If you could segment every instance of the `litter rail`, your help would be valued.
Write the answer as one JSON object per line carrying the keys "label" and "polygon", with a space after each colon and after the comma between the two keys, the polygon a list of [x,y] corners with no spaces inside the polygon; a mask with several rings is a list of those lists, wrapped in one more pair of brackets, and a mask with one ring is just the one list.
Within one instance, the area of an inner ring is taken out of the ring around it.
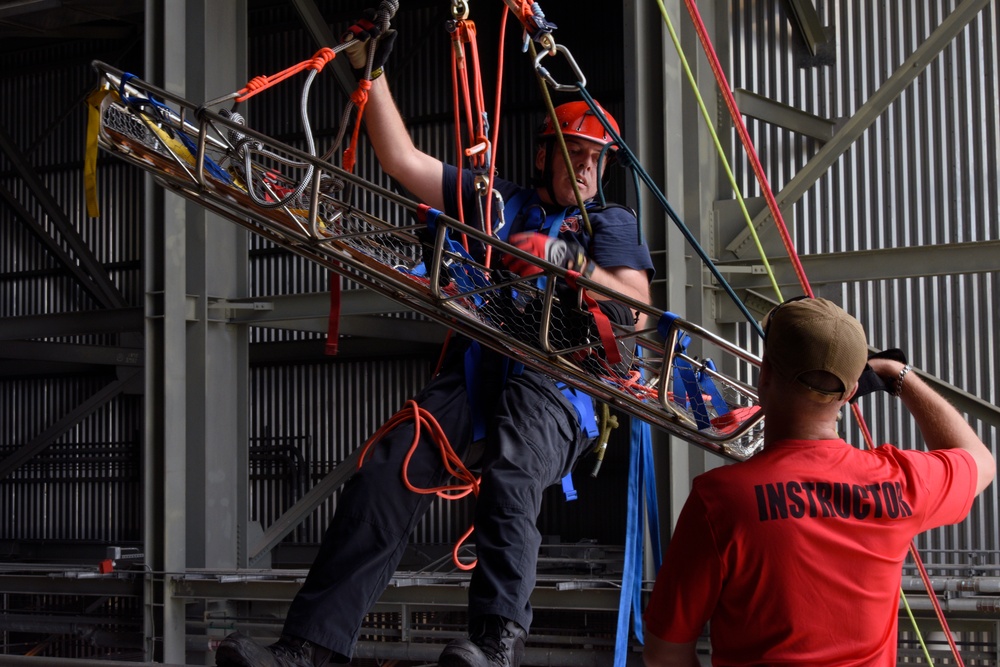
{"label": "litter rail", "polygon": [[[694,323],[612,291],[588,279],[534,257],[446,215],[369,182],[322,159],[276,141],[245,126],[237,115],[200,107],[95,60],[100,79],[99,147],[153,174],[157,183],[301,256],[400,303],[526,365],[538,369],[606,403],[688,441],[729,458],[744,460],[761,448],[763,426],[754,387],[716,369],[737,368],[748,377],[760,359]],[[541,275],[525,279],[474,260],[488,246],[494,255],[511,252],[539,267]],[[585,296],[616,299],[640,314],[638,328],[605,321]]]}

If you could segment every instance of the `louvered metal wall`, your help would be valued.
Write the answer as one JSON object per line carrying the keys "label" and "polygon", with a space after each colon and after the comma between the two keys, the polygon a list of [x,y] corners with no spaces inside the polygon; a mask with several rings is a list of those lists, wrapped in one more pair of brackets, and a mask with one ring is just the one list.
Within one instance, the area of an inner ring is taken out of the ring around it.
{"label": "louvered metal wall", "polygon": [[[4,66],[0,79],[4,102],[1,124],[97,260],[101,262],[128,304],[141,305],[142,175],[116,161],[102,159],[99,185],[103,211],[99,218],[88,218],[84,208],[82,169],[86,123],[83,96],[94,87],[95,74],[88,64],[93,57],[110,55],[110,48],[91,43],[85,48],[79,44],[28,51]],[[134,543],[141,538],[141,397],[121,394],[62,434],[53,446],[0,482],[0,539],[33,541]],[[4,205],[0,262],[0,318],[95,310],[100,307],[10,207]],[[113,368],[71,376],[44,376],[46,363],[37,361],[38,377],[20,377],[17,373],[0,378],[0,460],[35,439],[116,379]],[[52,239],[63,239],[38,199],[30,192],[5,155],[0,157],[0,181]],[[64,336],[54,329],[50,341],[97,345],[118,345],[117,336]],[[36,68],[38,61],[61,63],[57,67]]]}
{"label": "louvered metal wall", "polygon": [[[998,60],[1000,17],[991,3],[919,75],[797,203],[787,223],[799,254],[837,253],[996,240],[1000,237],[1000,200],[998,166],[1000,130]],[[783,2],[734,2],[732,40],[732,85],[824,118],[844,120],[852,116],[961,3],[957,2],[843,2],[817,1],[816,8],[834,43],[824,65],[802,66],[806,51]],[[1000,322],[995,300],[1000,289],[1000,272],[962,274],[963,267],[930,266],[912,267],[913,277],[815,286],[817,293],[840,302],[868,327],[870,344],[879,349],[900,347],[915,366],[995,406],[999,401],[1000,358],[995,354]],[[976,501],[968,521],[921,535],[917,541],[927,563],[1000,563],[998,485],[994,484]],[[822,147],[817,141],[750,118],[747,125],[774,191],[779,193]],[[861,410],[877,441],[912,447],[918,438],[911,420],[895,405],[879,399],[864,399]],[[734,134],[735,167],[745,196],[760,196],[760,191]],[[980,425],[981,435],[997,454],[998,429]],[[859,429],[848,427],[848,439],[861,444]],[[783,297],[803,293],[793,287]],[[857,273],[863,276],[869,267],[859,265]]]}

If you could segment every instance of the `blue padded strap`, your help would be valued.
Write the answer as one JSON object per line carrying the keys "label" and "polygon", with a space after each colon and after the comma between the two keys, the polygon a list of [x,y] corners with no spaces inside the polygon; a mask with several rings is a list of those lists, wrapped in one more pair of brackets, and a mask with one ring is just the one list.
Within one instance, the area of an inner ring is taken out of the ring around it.
{"label": "blue padded strap", "polygon": [[572,477],[572,473],[568,473],[562,480],[562,486],[566,501],[569,502],[577,499],[578,495],[573,485]]}
{"label": "blue padded strap", "polygon": [[567,385],[561,382],[557,382],[556,385],[575,409],[580,425],[581,429],[588,437],[593,438],[598,436],[599,432],[592,398],[585,393]]}
{"label": "blue padded strap", "polygon": [[[715,383],[709,375],[703,371],[698,373],[698,379],[699,385],[703,393],[708,395],[712,406],[717,416],[722,416],[726,414],[730,411],[729,407]],[[717,370],[714,363],[711,359],[705,359],[705,366],[713,371]]]}

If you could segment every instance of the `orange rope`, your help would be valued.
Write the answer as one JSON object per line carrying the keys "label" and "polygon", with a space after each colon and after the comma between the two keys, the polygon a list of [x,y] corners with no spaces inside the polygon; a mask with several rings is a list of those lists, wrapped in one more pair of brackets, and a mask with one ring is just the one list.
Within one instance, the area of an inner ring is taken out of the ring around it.
{"label": "orange rope", "polygon": [[[488,169],[487,197],[483,215],[484,221],[484,232],[491,237],[493,233],[492,218],[493,189],[496,168],[497,153],[501,106],[502,81],[504,65],[504,46],[508,11],[506,7],[502,11],[499,29],[499,41],[497,61],[497,82],[495,96],[495,107],[493,119],[493,130],[491,142],[492,147],[490,163]],[[488,244],[486,248],[484,263],[486,267],[491,267],[492,245]]]}
{"label": "orange rope", "polygon": [[[462,108],[460,100],[460,80],[465,90],[465,98],[469,97],[467,89],[468,84],[466,76],[459,76],[460,72],[465,72],[465,63],[464,48],[457,38],[453,36],[451,54],[453,93],[453,106],[455,118],[454,128],[457,157],[456,166],[458,173],[456,184],[457,219],[461,222],[465,222],[462,192],[462,178],[461,174],[464,161],[462,157],[462,144],[461,119]],[[466,237],[463,233],[462,238],[463,247],[468,251],[468,242]]]}
{"label": "orange rope", "polygon": [[357,106],[357,112],[354,126],[349,146],[344,150],[343,157],[343,168],[347,171],[353,173],[356,160],[356,154],[358,141],[364,112],[368,99],[368,92],[371,88],[372,84],[372,80],[363,78],[358,81],[358,86],[351,96],[351,101]]}
{"label": "orange rope", "polygon": [[[358,465],[360,470],[374,445],[390,431],[409,420],[414,423],[414,436],[403,463],[401,473],[404,484],[409,491],[423,495],[433,494],[447,500],[458,500],[471,494],[478,496],[480,480],[468,469],[454,450],[441,426],[430,412],[422,408],[413,400],[409,400],[400,411],[391,418],[363,445]],[[439,450],[446,471],[461,483],[426,488],[415,486],[408,478],[408,466],[420,442],[422,429],[427,429],[430,440]],[[453,561],[459,569],[470,570],[475,567],[477,560],[467,564],[459,560],[457,552],[474,530],[471,526],[456,543],[453,552]]]}
{"label": "orange rope", "polygon": [[[456,20],[452,32],[451,49],[453,92],[458,178],[456,187],[458,220],[465,223],[461,178],[462,166],[467,158],[472,168],[481,171],[488,167],[487,157],[491,155],[491,145],[485,129],[485,105],[478,53],[475,24],[468,19]],[[463,111],[465,125],[468,131],[468,147],[464,149],[461,130]],[[468,239],[463,235],[463,246],[468,251]],[[470,78],[473,85],[470,91]]]}
{"label": "orange rope", "polygon": [[250,80],[245,87],[237,92],[236,102],[241,102],[245,101],[262,91],[267,89],[307,69],[321,71],[325,65],[336,57],[336,53],[328,47],[323,47],[311,58],[301,62],[278,73],[268,76],[257,76]]}

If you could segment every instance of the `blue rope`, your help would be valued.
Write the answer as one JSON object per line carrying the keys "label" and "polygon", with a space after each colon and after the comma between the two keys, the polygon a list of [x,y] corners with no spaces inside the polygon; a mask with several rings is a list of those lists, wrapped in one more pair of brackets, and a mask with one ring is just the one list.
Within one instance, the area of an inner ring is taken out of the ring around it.
{"label": "blue rope", "polygon": [[619,151],[624,165],[629,166],[637,173],[678,228],[709,270],[754,328],[760,337],[763,338],[763,331],[759,324],[712,261],[689,229],[685,225],[651,177],[640,165],[635,155],[619,135],[611,126],[604,114],[600,112],[594,99],[581,83],[577,83],[579,91],[607,132],[619,146]]}

